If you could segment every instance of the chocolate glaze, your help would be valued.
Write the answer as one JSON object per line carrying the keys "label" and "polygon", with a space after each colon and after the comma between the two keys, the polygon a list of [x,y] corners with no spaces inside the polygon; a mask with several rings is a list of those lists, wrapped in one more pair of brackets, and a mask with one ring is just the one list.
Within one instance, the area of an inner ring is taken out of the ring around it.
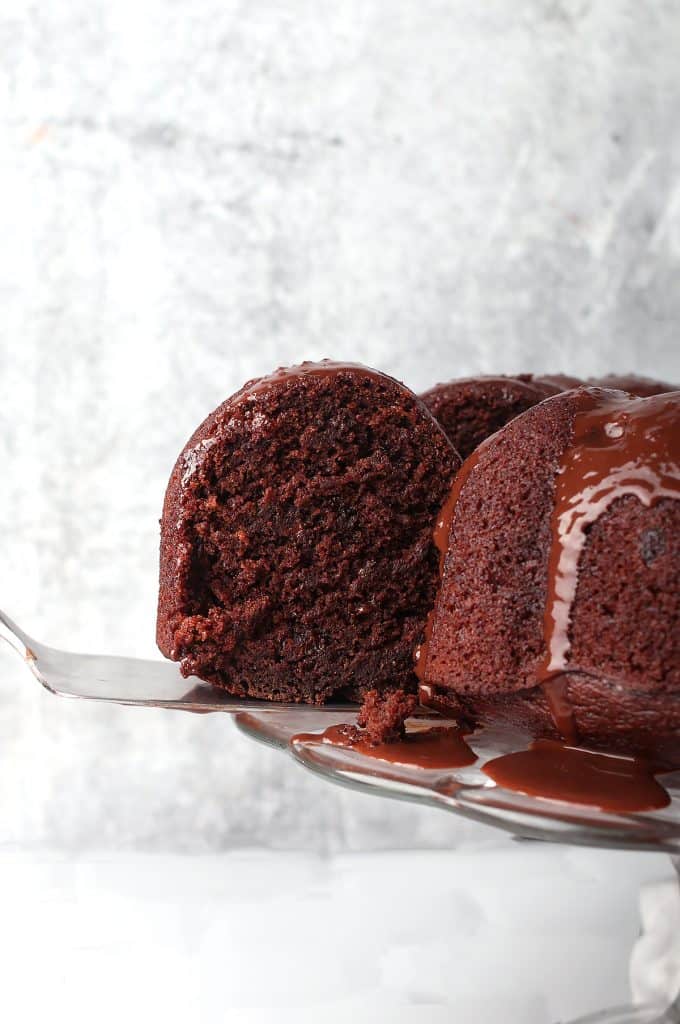
{"label": "chocolate glaze", "polygon": [[670,796],[655,778],[652,764],[642,759],[616,756],[594,752],[574,747],[552,740],[537,740],[527,749],[493,759],[483,766],[483,771],[500,786],[523,794],[591,806],[613,813],[626,813],[656,810],[668,806]]}
{"label": "chocolate glaze", "polygon": [[387,375],[358,363],[344,362],[338,362],[328,359],[318,361],[307,361],[293,367],[281,367],[272,373],[262,378],[257,378],[246,383],[238,395],[245,395],[256,394],[263,390],[268,390],[272,383],[279,381],[293,380],[306,376],[331,377],[342,372],[351,371],[354,375],[369,377],[373,379],[384,379]]}
{"label": "chocolate glaze", "polygon": [[321,734],[311,733],[302,733],[293,737],[293,742],[314,742],[349,748],[369,757],[393,764],[417,767],[430,770],[447,770],[474,764],[476,756],[464,739],[461,730],[451,727],[435,727],[408,732],[401,741],[371,745],[356,727],[345,725],[332,725]]}
{"label": "chocolate glaze", "polygon": [[[566,670],[579,668],[569,664],[571,611],[578,583],[578,563],[586,538],[586,530],[616,499],[632,493],[647,507],[663,498],[680,498],[680,439],[677,428],[677,398],[664,395],[640,399],[618,392],[597,388],[584,388],[575,393],[578,409],[574,422],[572,442],[565,452],[556,478],[554,506],[551,520],[552,540],[548,563],[547,593],[544,620],[545,656],[536,673],[536,681],[544,684]],[[564,723],[563,709],[558,708],[555,722],[560,732]]]}

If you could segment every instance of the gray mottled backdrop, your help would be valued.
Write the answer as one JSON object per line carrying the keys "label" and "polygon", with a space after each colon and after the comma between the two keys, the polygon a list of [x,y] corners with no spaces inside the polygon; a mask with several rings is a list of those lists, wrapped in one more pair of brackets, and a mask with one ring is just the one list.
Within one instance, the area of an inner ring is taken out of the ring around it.
{"label": "gray mottled backdrop", "polygon": [[[38,638],[70,648],[153,655],[158,520],[166,478],[179,448],[205,414],[247,378],[288,362],[325,356],[363,360],[422,388],[435,380],[477,371],[558,370],[585,374],[630,369],[680,379],[680,129],[680,7],[674,2],[559,0],[416,0],[124,2],[85,0],[39,5],[6,1],[0,13],[0,293],[1,307],[1,604]],[[61,703],[41,692],[3,652],[0,709],[0,839],[11,843],[204,849],[251,843],[324,849],[453,843],[463,827],[443,816],[336,791],[305,775],[284,757],[246,743],[226,720]]]}

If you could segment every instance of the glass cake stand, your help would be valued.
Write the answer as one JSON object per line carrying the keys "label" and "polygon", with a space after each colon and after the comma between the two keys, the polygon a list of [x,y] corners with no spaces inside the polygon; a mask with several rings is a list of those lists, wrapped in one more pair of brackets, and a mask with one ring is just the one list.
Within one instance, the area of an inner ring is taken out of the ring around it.
{"label": "glass cake stand", "polygon": [[[465,738],[479,759],[472,765],[456,769],[434,770],[385,762],[350,748],[323,742],[322,734],[330,722],[326,711],[292,709],[272,714],[269,710],[236,713],[235,720],[240,731],[256,741],[289,752],[297,762],[328,781],[379,796],[411,801],[453,812],[499,828],[517,837],[603,848],[669,852],[680,883],[680,771],[663,775],[661,781],[671,797],[670,805],[659,811],[621,814],[540,797],[530,797],[498,787],[481,770],[486,761],[517,748],[517,736],[500,727],[481,730]],[[621,1007],[588,1015],[570,1024],[680,1024],[680,992],[672,1006],[665,1008],[651,1006]],[[354,724],[356,712],[334,712],[333,723]],[[442,725],[442,719],[421,716],[418,724]]]}
{"label": "glass cake stand", "polygon": [[[501,829],[517,837],[606,848],[669,853],[680,878],[680,771],[665,774],[661,781],[672,799],[664,809],[640,813],[611,813],[590,807],[534,796],[526,796],[500,787],[481,771],[486,761],[518,748],[518,735],[500,727],[485,729],[465,737],[478,759],[474,764],[461,768],[433,769],[389,763],[351,748],[324,743],[321,735],[329,724],[354,723],[357,707],[339,705],[316,708],[239,699],[218,691],[196,679],[183,679],[176,665],[166,662],[70,653],[43,645],[26,634],[0,611],[0,636],[21,658],[28,671],[50,692],[61,697],[110,702],[130,706],[166,708],[198,713],[229,713],[246,736],[289,753],[297,762],[325,780],[379,796],[411,801],[445,810]],[[671,1007],[632,1007],[606,1011],[581,1018],[579,1024],[680,1024],[680,994]],[[442,724],[442,718],[421,713],[417,724]]]}

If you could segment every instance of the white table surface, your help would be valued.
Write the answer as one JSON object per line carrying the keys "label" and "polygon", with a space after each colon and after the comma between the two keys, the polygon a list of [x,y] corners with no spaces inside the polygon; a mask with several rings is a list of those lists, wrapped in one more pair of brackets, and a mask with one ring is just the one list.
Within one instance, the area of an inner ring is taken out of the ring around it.
{"label": "white table surface", "polygon": [[340,855],[329,858],[303,854],[241,850],[220,855],[106,854],[85,856],[5,850],[0,854],[2,1001],[12,1022],[55,1021],[84,1022],[162,1021],[166,1024],[306,1020],[437,1021],[551,1024],[628,1000],[628,959],[639,929],[639,885],[671,876],[670,863],[663,856],[575,849],[506,840],[497,850],[429,851]]}

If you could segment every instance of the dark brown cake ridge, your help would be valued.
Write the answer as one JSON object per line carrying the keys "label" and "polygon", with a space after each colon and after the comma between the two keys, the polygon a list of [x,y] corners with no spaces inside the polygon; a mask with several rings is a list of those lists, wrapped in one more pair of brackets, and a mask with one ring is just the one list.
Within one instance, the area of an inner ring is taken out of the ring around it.
{"label": "dark brown cake ridge", "polygon": [[510,420],[542,400],[552,392],[535,383],[530,374],[523,374],[515,377],[487,376],[460,379],[438,384],[421,395],[422,400],[444,429],[456,449],[464,459],[487,437],[494,433]]}
{"label": "dark brown cake ridge", "polygon": [[587,382],[575,377],[563,374],[535,375],[524,373],[511,376],[483,376],[458,379],[436,385],[422,394],[421,398],[445,430],[451,441],[464,459],[484,440],[511,420],[547,397],[588,384],[594,386],[626,391],[636,396],[645,397],[678,390],[674,385],[631,374],[591,379]]}
{"label": "dark brown cake ridge", "polygon": [[648,397],[673,392],[679,390],[678,386],[665,382],[658,381],[647,377],[631,374],[619,375],[611,374],[598,378],[590,378],[587,383],[591,386],[596,386],[608,389],[620,390],[639,397]]}
{"label": "dark brown cake ridge", "polygon": [[161,559],[157,640],[163,654],[180,662],[183,675],[196,675],[241,695],[318,703],[335,696],[357,699],[368,691],[416,690],[412,662],[436,588],[438,555],[431,538],[433,521],[461,461],[446,436],[418,398],[392,378],[362,366],[324,362],[282,370],[247,385],[213,412],[194,434],[178,459],[168,484],[161,525]]}

